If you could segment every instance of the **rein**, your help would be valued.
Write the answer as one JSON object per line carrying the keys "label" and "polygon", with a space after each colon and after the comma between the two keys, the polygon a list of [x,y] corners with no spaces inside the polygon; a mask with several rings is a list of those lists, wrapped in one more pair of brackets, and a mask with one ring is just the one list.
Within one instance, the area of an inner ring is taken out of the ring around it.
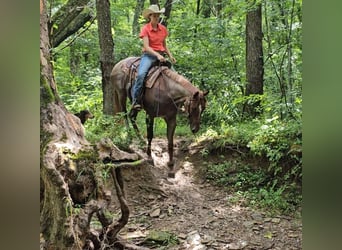
{"label": "rein", "polygon": [[185,99],[189,99],[187,100],[185,100],[184,104],[185,110],[189,118],[190,115],[191,103],[193,100],[190,96]]}
{"label": "rein", "polygon": [[[187,79],[180,75],[174,72],[175,71],[167,70],[165,73],[165,70],[161,70],[161,74],[163,78],[165,84],[169,91],[170,94],[170,86],[168,85],[166,85],[166,82],[165,75],[170,78],[185,89],[189,91],[189,92],[193,94],[198,91],[199,91],[196,87],[191,84]],[[190,109],[192,100],[191,96],[187,95],[186,95],[184,99],[184,101],[180,101],[180,102],[184,102],[185,109],[189,117],[190,113]],[[168,94],[169,97],[176,108],[177,110],[178,108],[178,106],[173,98]]]}
{"label": "rein", "polygon": [[170,98],[176,109],[178,109],[178,107],[174,100],[170,95],[169,92],[170,94],[170,88],[168,84],[166,84],[166,81],[165,76],[163,71],[161,69],[161,74],[164,81],[164,84],[168,86],[165,87],[167,87],[169,91],[168,92],[167,96]]}

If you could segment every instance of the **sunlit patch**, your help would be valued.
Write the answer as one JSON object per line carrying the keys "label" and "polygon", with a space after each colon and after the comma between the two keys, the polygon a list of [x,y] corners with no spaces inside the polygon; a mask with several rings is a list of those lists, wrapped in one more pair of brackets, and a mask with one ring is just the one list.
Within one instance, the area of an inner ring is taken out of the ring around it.
{"label": "sunlit patch", "polygon": [[239,212],[243,209],[238,205],[233,205],[235,206],[232,206],[231,210],[234,212]]}

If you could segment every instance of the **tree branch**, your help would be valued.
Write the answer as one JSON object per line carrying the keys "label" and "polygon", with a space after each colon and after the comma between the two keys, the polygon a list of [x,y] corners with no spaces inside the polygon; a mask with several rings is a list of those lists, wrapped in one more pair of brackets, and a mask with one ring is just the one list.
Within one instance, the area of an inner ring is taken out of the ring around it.
{"label": "tree branch", "polygon": [[62,6],[51,19],[49,23],[49,33],[50,43],[52,47],[56,47],[68,37],[73,34],[82,27],[88,21],[92,19],[93,15],[91,9],[88,4],[91,0],[69,0],[68,3]]}
{"label": "tree branch", "polygon": [[121,214],[121,218],[115,223],[113,223],[108,227],[107,232],[107,237],[110,243],[114,243],[115,242],[117,238],[116,236],[121,229],[128,223],[129,215],[129,208],[123,192],[124,187],[123,184],[123,180],[121,172],[121,170],[118,166],[117,168],[113,168],[111,169],[111,173],[119,202],[120,202]]}

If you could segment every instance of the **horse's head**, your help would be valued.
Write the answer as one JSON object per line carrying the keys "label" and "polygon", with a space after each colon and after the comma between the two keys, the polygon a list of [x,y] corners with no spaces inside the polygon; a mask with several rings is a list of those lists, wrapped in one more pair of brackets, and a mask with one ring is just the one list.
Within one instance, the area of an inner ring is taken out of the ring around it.
{"label": "horse's head", "polygon": [[206,101],[205,97],[208,93],[210,91],[197,91],[185,101],[184,106],[187,113],[190,125],[190,128],[193,134],[194,133],[198,132],[198,131],[200,127],[200,121],[202,112],[205,110],[206,106]]}

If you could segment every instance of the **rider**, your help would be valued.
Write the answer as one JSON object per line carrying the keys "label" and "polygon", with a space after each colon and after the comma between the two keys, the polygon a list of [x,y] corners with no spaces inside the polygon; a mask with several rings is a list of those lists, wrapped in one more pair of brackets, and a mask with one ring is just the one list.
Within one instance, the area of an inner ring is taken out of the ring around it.
{"label": "rider", "polygon": [[172,63],[176,63],[176,59],[173,57],[166,44],[166,38],[168,34],[167,28],[159,22],[160,14],[165,12],[165,8],[159,9],[158,5],[152,5],[143,11],[142,14],[144,18],[150,21],[142,27],[139,37],[143,40],[143,52],[138,70],[138,74],[135,82],[133,86],[133,102],[132,109],[141,110],[141,103],[142,91],[145,78],[150,68],[154,62],[158,60],[162,62],[166,62],[165,55],[166,53],[170,59]]}

